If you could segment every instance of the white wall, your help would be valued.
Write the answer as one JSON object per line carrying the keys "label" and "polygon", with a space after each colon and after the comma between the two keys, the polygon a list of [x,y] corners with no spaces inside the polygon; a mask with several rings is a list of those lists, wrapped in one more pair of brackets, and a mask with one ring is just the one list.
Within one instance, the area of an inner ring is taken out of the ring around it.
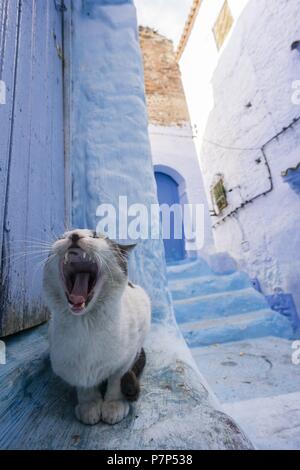
{"label": "white wall", "polygon": [[[298,0],[250,0],[221,51],[213,55],[213,37],[209,32],[213,24],[204,25],[204,7],[208,8],[208,2],[204,0],[202,15],[200,11],[195,30],[198,35],[198,53],[194,36],[181,61],[184,84],[193,123],[199,123],[200,130],[199,143],[201,165],[207,193],[217,172],[224,175],[226,188],[232,190],[228,195],[230,203],[224,214],[232,211],[242,203],[268,189],[270,184],[268,172],[260,147],[300,115],[300,106],[292,103],[292,83],[300,78],[300,54],[296,51],[292,52],[290,47],[293,41],[300,39],[300,9]],[[300,197],[282,180],[281,172],[300,163],[300,122],[272,141],[265,147],[265,153],[270,166],[274,187],[270,193],[239,210],[234,217],[228,219],[213,231],[217,249],[229,251],[251,275],[259,278],[266,294],[281,290],[293,293],[300,313]],[[193,62],[197,65],[195,69],[200,74],[203,55],[211,55],[209,69],[202,72],[205,78],[198,82],[195,77],[191,77]],[[202,98],[210,93],[211,100]],[[260,158],[262,163],[255,163]],[[251,148],[258,150],[245,150]]]}
{"label": "white wall", "polygon": [[[180,174],[185,183],[180,185],[180,197],[181,201],[191,204],[204,204],[204,244],[203,249],[206,253],[210,252],[213,244],[213,239],[210,219],[205,191],[191,128],[189,125],[183,126],[166,126],[150,125],[149,130],[150,140],[152,151],[153,164],[155,168],[159,165],[171,168]],[[197,246],[201,245],[200,237],[194,242],[186,242],[186,249],[188,252],[197,251]]]}
{"label": "white wall", "polygon": [[[188,104],[192,124],[197,134],[198,138],[195,142],[198,149],[201,144],[201,138],[204,133],[208,116],[213,106],[213,95],[211,85],[212,76],[219,59],[231,36],[234,29],[234,25],[220,51],[217,48],[213,32],[213,28],[224,3],[224,0],[203,0],[195,23],[186,47],[180,61],[180,66],[184,88]],[[231,12],[235,22],[239,17],[249,0],[228,0]]]}

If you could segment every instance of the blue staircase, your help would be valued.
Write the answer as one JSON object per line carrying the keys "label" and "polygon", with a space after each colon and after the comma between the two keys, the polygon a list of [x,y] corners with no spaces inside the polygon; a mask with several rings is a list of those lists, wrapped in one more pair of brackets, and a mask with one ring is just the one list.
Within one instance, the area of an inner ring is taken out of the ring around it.
{"label": "blue staircase", "polygon": [[246,273],[238,271],[228,274],[222,275],[214,273],[204,259],[200,258],[192,261],[185,261],[168,266],[168,274],[169,286],[173,297],[176,319],[189,347],[196,348],[210,345],[266,336],[293,338],[293,330],[291,322],[285,317],[279,313],[270,309],[267,299],[255,289],[249,277]]}

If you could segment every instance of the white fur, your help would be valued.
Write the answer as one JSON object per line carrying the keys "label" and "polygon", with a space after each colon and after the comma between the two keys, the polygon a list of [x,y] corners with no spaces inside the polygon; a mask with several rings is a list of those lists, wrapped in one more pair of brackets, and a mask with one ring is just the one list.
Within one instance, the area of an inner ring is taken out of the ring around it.
{"label": "white fur", "polygon": [[[104,238],[93,238],[92,232],[85,230],[75,230],[80,236],[79,246],[87,252],[98,256],[101,269],[101,280],[98,284],[97,291],[83,315],[79,316],[72,315],[64,290],[60,272],[60,262],[70,244],[69,237],[73,232],[66,233],[65,238],[54,243],[52,255],[46,265],[44,273],[44,287],[47,303],[51,313],[49,333],[51,362],[54,372],[68,383],[76,387],[78,392],[78,404],[76,408],[76,417],[86,424],[95,424],[101,419],[108,423],[113,424],[123,419],[129,413],[129,405],[122,396],[120,388],[120,380],[123,374],[129,370],[142,347],[146,335],[150,327],[151,315],[150,301],[145,291],[140,286],[128,287],[127,276],[122,270],[111,246]],[[107,391],[103,402],[98,387],[104,380],[108,380]]]}

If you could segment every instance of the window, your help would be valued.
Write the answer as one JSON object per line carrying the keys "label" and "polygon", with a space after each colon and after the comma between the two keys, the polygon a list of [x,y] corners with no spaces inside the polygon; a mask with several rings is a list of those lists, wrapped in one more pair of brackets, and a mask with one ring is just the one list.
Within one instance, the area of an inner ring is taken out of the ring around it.
{"label": "window", "polygon": [[218,216],[228,205],[227,197],[226,193],[226,190],[224,186],[223,179],[220,179],[212,188],[212,197],[213,201]]}
{"label": "window", "polygon": [[230,31],[234,21],[228,4],[227,0],[226,0],[215,24],[213,30],[217,46],[219,50],[222,46],[227,36]]}

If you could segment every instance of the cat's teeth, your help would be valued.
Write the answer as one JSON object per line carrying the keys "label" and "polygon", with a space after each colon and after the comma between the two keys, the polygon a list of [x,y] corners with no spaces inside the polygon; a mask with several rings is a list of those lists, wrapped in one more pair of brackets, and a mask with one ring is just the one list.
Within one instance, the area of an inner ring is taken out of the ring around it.
{"label": "cat's teeth", "polygon": [[83,259],[86,259],[87,253],[85,251],[83,254]]}
{"label": "cat's teeth", "polygon": [[68,253],[66,253],[64,259],[64,264],[67,264],[68,262]]}

